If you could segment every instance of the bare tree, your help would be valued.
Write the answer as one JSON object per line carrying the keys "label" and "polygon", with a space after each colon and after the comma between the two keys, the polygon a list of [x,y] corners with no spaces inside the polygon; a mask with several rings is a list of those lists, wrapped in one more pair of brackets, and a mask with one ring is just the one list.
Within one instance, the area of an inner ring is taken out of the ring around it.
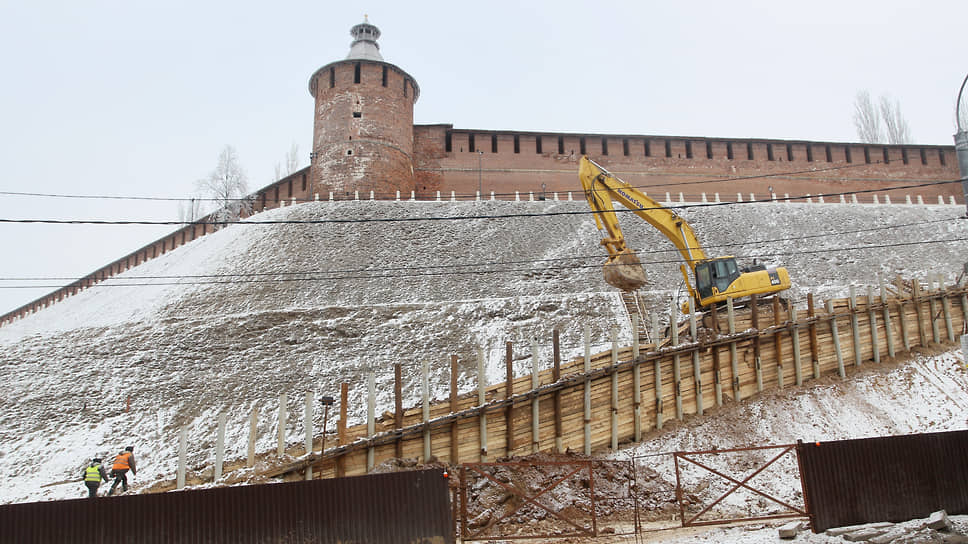
{"label": "bare tree", "polygon": [[899,101],[892,102],[888,97],[882,95],[880,103],[880,114],[885,127],[887,140],[888,144],[905,144],[911,142],[909,127],[902,115],[900,109]]}
{"label": "bare tree", "polygon": [[279,180],[286,176],[290,175],[298,170],[299,162],[299,157],[298,144],[293,142],[290,149],[285,156],[285,164],[275,163],[274,170],[275,177],[273,181]]}
{"label": "bare tree", "polygon": [[193,197],[186,202],[179,202],[178,207],[178,220],[184,222],[193,222],[201,217],[203,206],[202,207],[203,198]]}
{"label": "bare tree", "polygon": [[857,93],[854,104],[854,115],[853,117],[858,136],[862,142],[869,143],[876,143],[882,141],[882,136],[880,122],[880,118],[868,91],[864,90]]}
{"label": "bare tree", "polygon": [[225,222],[239,218],[243,212],[251,213],[252,203],[248,196],[247,177],[239,162],[236,152],[232,146],[228,145],[219,154],[217,166],[208,177],[198,181],[199,189],[213,199],[217,208],[213,215],[215,222]]}

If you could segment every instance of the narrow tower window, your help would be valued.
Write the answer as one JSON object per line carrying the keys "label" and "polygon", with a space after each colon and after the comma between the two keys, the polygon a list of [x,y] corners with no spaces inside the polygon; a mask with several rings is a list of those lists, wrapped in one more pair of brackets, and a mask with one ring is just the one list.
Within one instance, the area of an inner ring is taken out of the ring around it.
{"label": "narrow tower window", "polygon": [[607,139],[603,137],[601,140],[602,155],[607,157],[608,153],[608,144]]}
{"label": "narrow tower window", "polygon": [[563,138],[562,136],[558,136],[557,140],[558,154],[563,156],[564,152],[564,145]]}
{"label": "narrow tower window", "polygon": [[905,146],[905,148],[902,148],[902,161],[905,165],[909,164],[909,155],[908,150]]}
{"label": "narrow tower window", "polygon": [[826,162],[830,163],[832,160],[831,146],[828,144],[826,145],[825,146],[825,154]]}
{"label": "narrow tower window", "polygon": [[806,149],[806,153],[807,161],[809,162],[813,162],[813,154],[812,145],[808,144],[807,143]]}
{"label": "narrow tower window", "polygon": [[706,141],[706,157],[707,159],[711,159],[713,158],[713,154],[712,145],[711,141]]}
{"label": "narrow tower window", "polygon": [[746,146],[747,148],[747,156],[749,157],[746,159],[751,161],[754,160],[754,155],[753,146],[752,142],[748,142]]}
{"label": "narrow tower window", "polygon": [[497,135],[492,135],[491,138],[491,152],[493,153],[497,153],[498,151],[498,140]]}
{"label": "narrow tower window", "polygon": [[946,166],[946,161],[944,152],[942,149],[938,149],[938,153],[941,166]]}
{"label": "narrow tower window", "polygon": [[476,152],[475,139],[475,135],[473,134],[469,134],[468,139],[468,151],[472,153]]}
{"label": "narrow tower window", "polygon": [[520,153],[520,139],[518,135],[515,135],[513,140],[514,152],[515,153]]}
{"label": "narrow tower window", "polygon": [[845,159],[847,163],[852,163],[852,157],[851,153],[850,148],[845,146]]}
{"label": "narrow tower window", "polygon": [[452,133],[448,131],[448,132],[445,133],[445,152],[449,153],[452,152]]}
{"label": "narrow tower window", "polygon": [[644,152],[646,157],[650,157],[651,155],[651,147],[650,142],[647,138],[644,142]]}
{"label": "narrow tower window", "polygon": [[870,150],[869,146],[864,146],[864,159],[866,164],[870,164],[871,162]]}
{"label": "narrow tower window", "polygon": [[687,140],[686,142],[685,140],[686,158],[688,159],[692,159],[693,155],[692,142]]}
{"label": "narrow tower window", "polygon": [[889,149],[885,146],[882,151],[884,164],[889,164],[890,160],[889,155]]}
{"label": "narrow tower window", "polygon": [[361,67],[360,63],[355,63],[354,68],[354,83],[358,85],[361,81]]}
{"label": "narrow tower window", "polygon": [[404,97],[408,97],[408,88],[409,80],[405,78],[403,82],[403,91]]}
{"label": "narrow tower window", "polygon": [[627,138],[622,140],[622,144],[623,142],[623,155],[628,157],[629,153],[629,142]]}
{"label": "narrow tower window", "polygon": [[775,159],[774,155],[773,144],[768,142],[767,147],[767,155],[768,161],[774,161]]}
{"label": "narrow tower window", "polygon": [[382,70],[382,85],[383,87],[387,87],[388,82],[387,67],[383,65]]}
{"label": "narrow tower window", "polygon": [[671,141],[667,139],[666,139],[664,143],[665,145],[665,155],[667,158],[671,158],[672,154],[671,149]]}
{"label": "narrow tower window", "polygon": [[794,160],[793,149],[792,144],[787,144],[786,147],[787,159],[788,161],[792,161]]}
{"label": "narrow tower window", "polygon": [[332,88],[335,86],[335,67],[331,67],[330,69],[329,76],[329,87]]}
{"label": "narrow tower window", "polygon": [[543,153],[542,146],[542,138],[539,134],[539,136],[536,136],[535,142],[536,154],[541,154]]}
{"label": "narrow tower window", "polygon": [[727,142],[727,159],[729,160],[733,160],[734,158],[733,146],[732,142]]}
{"label": "narrow tower window", "polygon": [[921,147],[920,152],[920,158],[922,165],[927,165],[928,163],[925,149]]}
{"label": "narrow tower window", "polygon": [[579,144],[580,150],[580,154],[582,155],[586,155],[586,144],[585,137],[580,137]]}

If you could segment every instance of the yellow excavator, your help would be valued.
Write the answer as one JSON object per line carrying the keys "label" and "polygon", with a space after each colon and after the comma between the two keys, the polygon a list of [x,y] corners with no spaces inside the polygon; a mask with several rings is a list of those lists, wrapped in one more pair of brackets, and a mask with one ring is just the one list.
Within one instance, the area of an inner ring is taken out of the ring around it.
{"label": "yellow excavator", "polygon": [[[600,242],[607,250],[609,257],[603,268],[604,278],[607,283],[624,291],[632,291],[646,284],[646,277],[640,260],[634,251],[627,246],[613,206],[614,199],[656,228],[674,244],[686,262],[680,268],[695,309],[704,308],[731,298],[735,300],[753,295],[770,294],[790,288],[791,284],[788,272],[784,267],[768,268],[760,264],[740,270],[734,256],[707,257],[690,225],[681,216],[610,173],[601,166],[584,156],[580,159],[579,174],[588,203],[593,211],[598,229],[606,231],[607,235]],[[687,266],[696,279],[693,286],[686,271]]]}

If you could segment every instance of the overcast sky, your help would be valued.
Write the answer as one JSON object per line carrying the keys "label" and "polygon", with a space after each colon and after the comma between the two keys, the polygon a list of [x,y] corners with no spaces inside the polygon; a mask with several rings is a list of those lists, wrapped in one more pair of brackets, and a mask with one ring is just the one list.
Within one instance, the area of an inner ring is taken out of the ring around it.
{"label": "overcast sky", "polygon": [[[182,2],[62,2],[0,2],[0,190],[79,195],[187,197],[195,193],[195,182],[211,172],[224,145],[235,146],[253,190],[274,181],[274,171],[294,143],[300,150],[300,166],[307,165],[311,143],[313,103],[307,89],[308,78],[318,67],[347,56],[351,39],[348,30],[366,15],[384,33],[379,41],[384,58],[415,76],[422,91],[415,109],[415,123],[449,123],[458,128],[856,141],[852,118],[853,99],[860,89],[898,99],[916,143],[952,145],[955,97],[968,69],[968,1],[664,2],[568,1],[414,2]],[[174,227],[20,225],[0,224],[0,314],[48,293],[51,289],[5,289],[30,284],[23,277],[77,278],[171,231]],[[0,195],[0,219],[176,220],[177,203]],[[63,285],[70,279],[51,279],[40,285]]]}

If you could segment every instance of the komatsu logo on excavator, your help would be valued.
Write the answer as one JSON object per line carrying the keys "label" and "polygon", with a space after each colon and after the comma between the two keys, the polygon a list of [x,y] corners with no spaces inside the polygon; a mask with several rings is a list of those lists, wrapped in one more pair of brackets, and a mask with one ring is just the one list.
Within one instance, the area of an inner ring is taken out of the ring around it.
{"label": "komatsu logo on excavator", "polygon": [[628,194],[623,190],[620,187],[615,190],[625,198],[633,203],[637,206],[639,210],[644,210],[645,208],[638,200]]}

